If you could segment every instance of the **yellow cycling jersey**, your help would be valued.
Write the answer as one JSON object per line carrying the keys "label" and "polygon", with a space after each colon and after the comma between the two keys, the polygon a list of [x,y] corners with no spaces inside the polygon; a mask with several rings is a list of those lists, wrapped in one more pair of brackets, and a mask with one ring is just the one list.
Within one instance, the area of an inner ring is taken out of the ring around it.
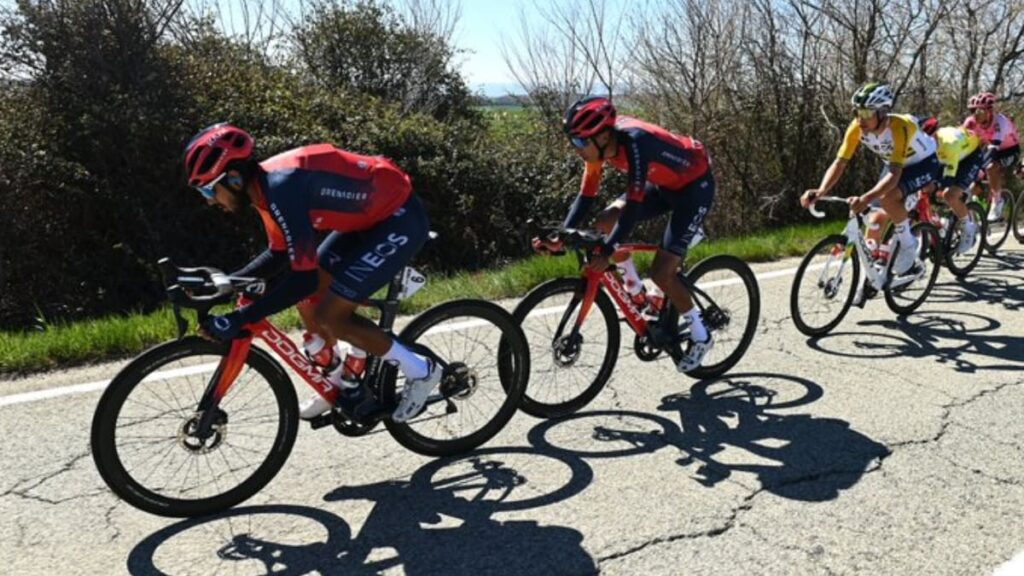
{"label": "yellow cycling jersey", "polygon": [[935,142],[919,128],[915,118],[909,115],[889,114],[887,127],[883,132],[876,134],[862,132],[856,118],[851,122],[846,131],[842,145],[837,155],[840,159],[851,160],[859,144],[863,143],[867,148],[880,156],[891,165],[901,167],[913,165],[927,158],[936,152]]}
{"label": "yellow cycling jersey", "polygon": [[938,158],[943,167],[943,177],[954,177],[958,172],[959,162],[977,150],[980,144],[978,136],[971,131],[959,126],[940,127],[936,132],[936,139],[938,143]]}

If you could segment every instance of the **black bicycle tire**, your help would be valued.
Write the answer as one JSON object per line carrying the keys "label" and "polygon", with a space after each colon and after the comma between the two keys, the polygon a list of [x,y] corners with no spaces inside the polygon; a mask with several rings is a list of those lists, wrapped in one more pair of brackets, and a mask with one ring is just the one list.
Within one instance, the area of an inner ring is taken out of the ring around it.
{"label": "black bicycle tire", "polygon": [[1000,247],[1006,242],[1010,234],[1014,224],[1012,220],[1016,207],[1015,197],[1008,192],[1004,195],[1009,206],[1010,221],[1006,222],[1006,229],[1001,238],[994,242],[989,242],[987,233],[983,238],[983,245],[985,250],[990,254],[995,255]]}
{"label": "black bicycle tire", "polygon": [[92,423],[90,441],[94,461],[103,480],[117,496],[134,507],[153,514],[170,517],[194,517],[226,510],[246,500],[257,493],[273,479],[287,460],[297,435],[298,419],[297,399],[291,380],[278,363],[262,350],[255,347],[251,348],[246,364],[259,373],[273,390],[282,420],[268,457],[247,479],[232,489],[215,496],[194,500],[186,500],[166,497],[153,492],[135,480],[124,468],[117,454],[115,429],[118,415],[129,395],[144,378],[168,362],[194,355],[225,355],[229,349],[228,344],[211,343],[195,336],[155,346],[140,355],[123,368],[107,387],[97,406]]}
{"label": "black bicycle tire", "polygon": [[1012,230],[1015,238],[1018,242],[1024,244],[1024,205],[1024,190],[1017,197],[1014,209]]}
{"label": "black bicycle tire", "polygon": [[[491,439],[504,428],[518,409],[527,384],[529,372],[529,350],[520,326],[504,308],[487,301],[471,299],[464,299],[447,302],[424,311],[402,330],[399,339],[411,345],[430,328],[440,322],[454,317],[475,316],[491,322],[501,330],[503,336],[499,348],[499,358],[495,359],[499,368],[499,377],[506,392],[506,398],[493,418],[478,430],[464,437],[448,440],[439,440],[420,434],[407,423],[401,423],[388,419],[384,420],[385,426],[394,439],[405,448],[422,455],[435,457],[452,456],[465,453],[478,447]],[[390,387],[393,396],[396,378],[391,378],[384,384]],[[512,354],[513,360],[510,365],[500,357],[505,354]]]}
{"label": "black bicycle tire", "polygon": [[[920,221],[912,226],[911,233],[917,237],[920,230],[927,230],[934,236],[934,255],[930,258],[932,267],[930,271],[926,286],[917,300],[908,306],[899,305],[895,300],[892,290],[886,285],[884,292],[885,300],[891,311],[899,315],[906,315],[912,313],[926,301],[936,282],[941,266],[945,259],[942,250],[942,240],[936,227],[930,223]],[[922,242],[925,241],[921,232]],[[894,252],[893,259],[897,256]]]}
{"label": "black bicycle tire", "polygon": [[[697,368],[686,373],[690,377],[700,379],[712,378],[720,376],[732,368],[742,359],[754,338],[760,318],[760,296],[759,285],[756,277],[747,263],[737,257],[723,254],[709,257],[699,262],[685,273],[690,282],[696,284],[703,275],[713,271],[724,270],[730,270],[734,272],[742,279],[750,298],[750,313],[740,342],[732,353],[719,363],[711,365],[702,365]],[[675,346],[677,355],[682,356],[682,342],[677,342]],[[673,313],[678,314],[673,307]]]}
{"label": "black bicycle tire", "polygon": [[[569,400],[557,403],[547,403],[539,401],[530,396],[528,387],[519,408],[526,414],[543,419],[561,418],[574,413],[586,406],[600,393],[610,377],[617,362],[621,335],[618,318],[614,304],[603,290],[599,290],[595,300],[596,308],[602,315],[608,335],[608,345],[600,368],[595,378],[580,394]],[[585,289],[585,281],[580,278],[558,278],[540,284],[526,295],[513,311],[513,317],[520,325],[532,310],[545,299],[553,295],[566,292],[575,292],[582,294]]]}
{"label": "black bicycle tire", "polygon": [[799,291],[802,280],[812,259],[826,245],[842,244],[845,250],[849,241],[846,236],[839,234],[833,234],[822,239],[806,254],[798,267],[791,290],[790,301],[791,316],[797,329],[804,335],[812,337],[821,336],[828,333],[841,323],[852,307],[853,302],[860,279],[860,255],[854,254],[850,261],[853,268],[851,286],[845,303],[839,314],[832,320],[823,326],[815,328],[805,322],[799,310]]}
{"label": "black bicycle tire", "polygon": [[984,210],[980,204],[972,201],[966,204],[969,213],[973,213],[978,227],[978,234],[981,241],[978,242],[977,252],[968,265],[963,267],[959,267],[953,264],[953,260],[957,247],[952,245],[948,240],[944,239],[943,243],[946,250],[944,260],[947,267],[954,276],[962,278],[968,275],[977,265],[984,251],[984,243],[983,239],[987,236],[987,223],[985,219],[986,216]]}

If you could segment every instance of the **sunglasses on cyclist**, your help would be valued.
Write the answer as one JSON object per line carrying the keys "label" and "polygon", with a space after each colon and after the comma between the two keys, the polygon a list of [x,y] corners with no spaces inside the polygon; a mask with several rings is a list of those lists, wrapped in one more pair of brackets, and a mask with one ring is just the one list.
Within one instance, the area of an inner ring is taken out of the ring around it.
{"label": "sunglasses on cyclist", "polygon": [[195,189],[199,191],[203,197],[209,200],[214,199],[216,194],[215,189],[215,185],[226,176],[227,172],[224,172],[217,177],[205,186],[196,186]]}
{"label": "sunglasses on cyclist", "polygon": [[583,138],[573,137],[569,139],[571,143],[575,148],[580,149],[586,148],[588,144],[588,140]]}
{"label": "sunglasses on cyclist", "polygon": [[876,113],[874,110],[863,108],[855,108],[854,111],[857,118],[865,120],[868,120],[874,117]]}

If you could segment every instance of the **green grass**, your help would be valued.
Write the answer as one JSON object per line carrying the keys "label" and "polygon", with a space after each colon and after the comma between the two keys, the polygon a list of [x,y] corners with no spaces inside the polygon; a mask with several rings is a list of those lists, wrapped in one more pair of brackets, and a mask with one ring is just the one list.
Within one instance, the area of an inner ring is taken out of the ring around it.
{"label": "green grass", "polygon": [[[65,324],[53,324],[41,332],[0,332],[0,374],[25,373],[133,355],[149,346],[175,337],[176,331],[170,307],[150,314],[136,313]],[[519,296],[546,279],[576,274],[577,261],[572,255],[561,257],[532,257],[498,269],[430,279],[426,287],[409,300],[402,302],[403,313],[414,313],[446,301],[458,298],[478,298],[494,300]],[[689,259],[690,264],[714,254],[732,254],[750,262],[768,261],[804,253],[825,234],[842,231],[842,222],[829,222],[789,227],[746,237],[706,241],[693,250]],[[301,324],[294,308],[274,316],[274,322],[281,327],[294,328]],[[649,267],[651,256],[646,254],[637,257],[638,268],[643,272]]]}

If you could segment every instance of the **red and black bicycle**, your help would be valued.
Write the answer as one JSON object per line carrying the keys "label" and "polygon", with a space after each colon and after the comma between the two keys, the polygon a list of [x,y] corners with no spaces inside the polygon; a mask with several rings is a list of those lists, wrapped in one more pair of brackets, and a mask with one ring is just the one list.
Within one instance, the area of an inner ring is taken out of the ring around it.
{"label": "red and black bicycle", "polygon": [[[689,334],[689,322],[667,300],[653,310],[641,311],[626,291],[614,266],[602,273],[584,269],[594,249],[604,241],[600,232],[548,227],[538,230],[552,240],[560,240],[576,254],[583,272],[581,276],[556,279],[543,283],[529,293],[514,310],[513,317],[522,325],[531,349],[531,382],[521,402],[522,411],[537,417],[550,418],[566,416],[586,406],[606,384],[619,357],[620,335],[618,307],[625,321],[635,334],[633,348],[638,358],[646,362],[654,361],[666,353],[676,364],[682,359]],[[716,342],[700,367],[687,373],[696,379],[717,377],[732,368],[744,355],[754,336],[760,312],[760,296],[756,278],[747,264],[733,256],[719,255],[704,259],[688,271],[682,270],[677,274],[691,294]],[[623,244],[615,255],[658,251],[658,246],[647,244]]]}
{"label": "red and black bicycle", "polygon": [[[179,338],[152,348],[133,360],[114,378],[100,400],[93,419],[91,441],[93,457],[101,476],[114,493],[136,508],[164,516],[189,517],[221,511],[242,502],[262,489],[280,470],[294,445],[299,421],[296,394],[290,376],[268,352],[253,345],[254,338],[262,341],[317,393],[333,401],[338,391],[290,338],[266,319],[246,327],[246,335],[224,345],[185,335],[188,326],[180,308],[195,309],[201,322],[214,306],[239,298],[240,306],[263,291],[262,280],[230,277],[212,268],[178,268],[165,259],[160,262],[178,326]],[[495,436],[515,413],[530,374],[526,338],[509,313],[495,304],[478,300],[457,300],[431,308],[407,324],[397,338],[417,352],[434,358],[444,369],[443,379],[420,415],[403,424],[390,420],[405,381],[393,366],[371,356],[360,378],[364,401],[348,406],[341,403],[332,411],[311,422],[314,429],[330,425],[346,436],[362,436],[382,422],[400,445],[427,456],[449,456],[472,450]],[[385,298],[368,302],[381,310],[379,325],[388,332],[393,327],[411,275],[405,272],[393,278]]]}

